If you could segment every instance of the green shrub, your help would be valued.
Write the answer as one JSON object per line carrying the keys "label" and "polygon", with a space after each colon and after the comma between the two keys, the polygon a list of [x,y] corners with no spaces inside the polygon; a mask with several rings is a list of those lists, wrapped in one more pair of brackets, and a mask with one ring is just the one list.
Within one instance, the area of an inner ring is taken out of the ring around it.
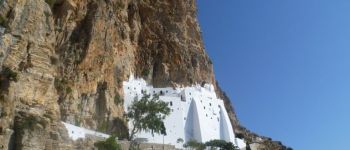
{"label": "green shrub", "polygon": [[236,136],[236,138],[243,139],[244,139],[244,135],[241,133],[237,133]]}
{"label": "green shrub", "polygon": [[80,116],[79,118],[76,114],[74,117],[75,121],[75,125],[78,126],[82,125],[81,124]]}
{"label": "green shrub", "polygon": [[178,138],[177,141],[177,143],[183,143],[185,141],[181,138]]}
{"label": "green shrub", "polygon": [[197,150],[204,150],[206,148],[205,144],[198,142],[195,140],[191,140],[186,143],[184,145],[185,148],[191,148]]}
{"label": "green shrub", "polygon": [[5,26],[6,24],[6,19],[0,15],[0,24],[1,26]]}
{"label": "green shrub", "polygon": [[53,8],[53,7],[56,2],[56,0],[45,0],[45,2],[51,7],[49,8]]}
{"label": "green shrub", "polygon": [[101,122],[100,122],[97,128],[98,131],[102,132],[106,132],[108,128],[108,122],[107,121],[103,121]]}
{"label": "green shrub", "polygon": [[126,121],[121,118],[115,118],[113,119],[112,132],[114,136],[115,134],[118,138],[119,139],[128,139],[129,135],[128,128],[125,122]]}
{"label": "green shrub", "polygon": [[142,72],[143,77],[144,76],[148,76],[150,74],[150,70],[147,68],[145,68]]}
{"label": "green shrub", "polygon": [[219,148],[221,150],[238,150],[240,149],[231,142],[227,142],[223,140],[212,140],[207,142],[204,144],[208,147],[215,148]]}
{"label": "green shrub", "polygon": [[95,143],[94,146],[98,148],[98,150],[122,150],[120,145],[118,144],[116,140],[116,135],[115,137],[114,135],[110,137],[104,141],[100,141]]}
{"label": "green shrub", "polygon": [[22,129],[28,129],[33,130],[36,124],[39,124],[43,126],[43,127],[47,127],[46,126],[47,123],[43,119],[32,116],[27,116],[29,117],[24,118],[22,123],[21,123],[19,127]]}
{"label": "green shrub", "polygon": [[71,87],[67,87],[66,90],[67,95],[68,94],[72,93],[72,91]]}
{"label": "green shrub", "polygon": [[119,93],[116,93],[115,97],[114,95],[114,103],[117,105],[121,104],[123,100],[120,96]]}
{"label": "green shrub", "polygon": [[55,78],[54,83],[54,85],[57,91],[60,92],[67,92],[68,90],[68,93],[71,89],[70,90],[68,89],[67,91],[66,87],[68,86],[68,83],[65,79],[61,78],[63,79]]}
{"label": "green shrub", "polygon": [[223,140],[213,140],[209,141],[204,144],[196,141],[195,140],[191,140],[184,144],[185,149],[186,148],[191,148],[197,150],[211,149],[228,150],[238,150],[240,149],[231,142],[227,142]]}
{"label": "green shrub", "polygon": [[11,81],[13,81],[17,82],[18,78],[18,74],[10,69],[9,67],[4,67],[1,73],[1,77],[2,76]]}

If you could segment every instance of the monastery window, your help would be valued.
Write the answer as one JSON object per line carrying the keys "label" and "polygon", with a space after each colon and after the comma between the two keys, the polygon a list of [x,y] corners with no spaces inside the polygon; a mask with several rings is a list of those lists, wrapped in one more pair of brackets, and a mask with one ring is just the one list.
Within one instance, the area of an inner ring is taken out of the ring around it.
{"label": "monastery window", "polygon": [[179,96],[181,97],[181,101],[185,101],[186,103],[186,99],[182,96],[184,95]]}
{"label": "monastery window", "polygon": [[204,108],[205,110],[205,105]]}
{"label": "monastery window", "polygon": [[186,120],[186,117],[184,117],[184,120]]}
{"label": "monastery window", "polygon": [[213,104],[209,103],[210,106]]}
{"label": "monastery window", "polygon": [[155,91],[152,92],[155,94]]}
{"label": "monastery window", "polygon": [[130,89],[130,87],[127,87],[127,89]]}
{"label": "monastery window", "polygon": [[166,93],[168,93],[168,90],[166,90]]}
{"label": "monastery window", "polygon": [[170,105],[171,107],[173,105],[171,100]]}
{"label": "monastery window", "polygon": [[220,120],[218,116],[217,119],[218,123]]}
{"label": "monastery window", "polygon": [[208,117],[207,113],[206,116],[207,117]]}
{"label": "monastery window", "polygon": [[160,95],[164,95],[163,91],[161,89],[160,94]]}
{"label": "monastery window", "polygon": [[72,131],[72,134],[74,134],[74,131]]}
{"label": "monastery window", "polygon": [[136,87],[134,87],[134,90],[136,90]]}
{"label": "monastery window", "polygon": [[191,92],[189,92],[189,95],[191,95]]}

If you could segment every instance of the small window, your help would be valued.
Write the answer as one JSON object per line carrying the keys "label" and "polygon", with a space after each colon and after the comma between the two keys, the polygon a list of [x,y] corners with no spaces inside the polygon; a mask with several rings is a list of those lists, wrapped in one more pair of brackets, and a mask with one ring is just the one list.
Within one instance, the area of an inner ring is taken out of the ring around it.
{"label": "small window", "polygon": [[210,106],[213,104],[209,103]]}
{"label": "small window", "polygon": [[191,92],[189,92],[189,95],[191,95]]}
{"label": "small window", "polygon": [[168,93],[168,90],[166,90],[166,93]]}
{"label": "small window", "polygon": [[186,100],[183,96],[182,94],[181,96],[181,101],[186,101]]}
{"label": "small window", "polygon": [[184,120],[186,120],[186,117],[184,117]]}
{"label": "small window", "polygon": [[207,113],[206,116],[207,117],[208,117]]}
{"label": "small window", "polygon": [[204,108],[205,110],[205,105]]}
{"label": "small window", "polygon": [[74,134],[74,131],[72,131],[72,134]]}
{"label": "small window", "polygon": [[171,107],[173,105],[171,100],[170,105]]}
{"label": "small window", "polygon": [[130,87],[127,87],[127,89],[130,89]]}

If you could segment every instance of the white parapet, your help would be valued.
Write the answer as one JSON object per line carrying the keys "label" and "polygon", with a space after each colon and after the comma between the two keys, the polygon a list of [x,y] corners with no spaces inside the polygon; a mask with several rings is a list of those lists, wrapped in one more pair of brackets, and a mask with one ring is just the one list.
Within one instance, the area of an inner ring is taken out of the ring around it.
{"label": "white parapet", "polygon": [[100,132],[98,132],[84,128],[73,125],[68,123],[62,122],[68,131],[68,134],[71,139],[76,140],[82,138],[80,139],[84,139],[88,136],[98,138],[108,138],[111,136]]}
{"label": "white parapet", "polygon": [[[136,135],[139,138],[147,138],[149,143],[169,144],[174,145],[178,148],[183,148],[183,144],[190,140],[195,140],[202,143],[212,140],[223,140],[233,143],[241,148],[245,148],[245,141],[236,138],[232,128],[232,125],[229,119],[226,109],[225,109],[223,100],[217,98],[213,85],[209,84],[203,85],[205,86],[196,85],[188,87],[177,87],[155,88],[152,86],[147,84],[145,80],[139,78],[135,78],[131,75],[128,81],[123,82],[124,96],[124,107],[126,111],[133,100],[140,99],[143,95],[143,93],[150,94],[159,94],[162,101],[168,102],[171,109],[171,114],[164,121],[167,133],[165,136],[157,134],[153,137],[151,133],[145,132],[141,132]],[[178,143],[179,139],[184,140],[184,143]]]}

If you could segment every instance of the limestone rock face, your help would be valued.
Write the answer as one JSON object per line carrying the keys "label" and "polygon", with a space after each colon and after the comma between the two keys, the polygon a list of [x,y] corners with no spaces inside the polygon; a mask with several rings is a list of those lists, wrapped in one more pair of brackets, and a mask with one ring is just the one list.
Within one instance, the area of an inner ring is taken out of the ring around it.
{"label": "limestone rock face", "polygon": [[[217,94],[226,101],[227,107],[235,131],[257,143],[260,138],[260,143],[270,141],[256,135],[241,127],[228,99],[216,83],[210,58],[205,52],[196,15],[196,5],[195,0],[0,0],[0,137],[0,149],[90,149],[94,146],[92,141],[82,141],[74,142],[69,140],[66,129],[60,124],[60,120],[95,130],[110,133],[115,133],[122,137],[127,135],[127,129],[123,115],[123,98],[122,81],[126,80],[132,73],[147,80],[151,84],[156,87],[183,86],[195,84],[210,83],[216,85]],[[274,149],[284,149],[280,144]]]}

